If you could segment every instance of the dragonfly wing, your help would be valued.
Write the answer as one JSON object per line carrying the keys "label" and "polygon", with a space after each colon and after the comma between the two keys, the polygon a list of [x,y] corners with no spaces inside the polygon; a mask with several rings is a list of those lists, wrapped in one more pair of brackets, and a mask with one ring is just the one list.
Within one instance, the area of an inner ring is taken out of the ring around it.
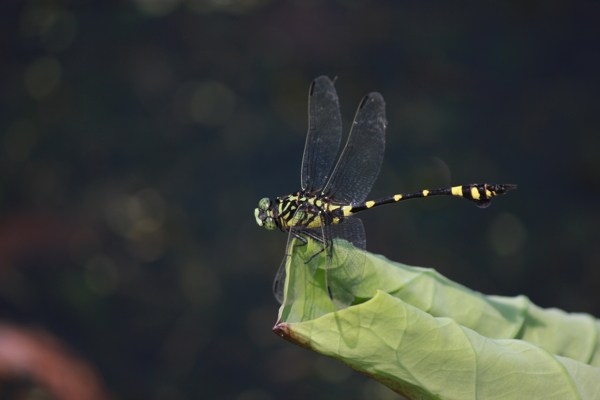
{"label": "dragonfly wing", "polygon": [[347,204],[364,202],[379,173],[383,159],[385,144],[385,131],[387,123],[385,115],[385,103],[381,94],[374,92],[364,97],[357,111],[347,143],[324,191],[327,195]]}
{"label": "dragonfly wing", "polygon": [[351,217],[344,220],[342,223],[330,225],[325,227],[327,237],[329,238],[326,248],[327,263],[326,280],[326,286],[332,302],[340,309],[350,306],[354,300],[359,286],[363,276],[365,261],[366,238],[362,221],[358,218]]}
{"label": "dragonfly wing", "polygon": [[342,128],[338,97],[332,81],[327,76],[320,76],[311,83],[309,94],[309,126],[302,163],[301,176],[302,188],[311,191],[323,188],[333,167],[338,150],[341,142]]}
{"label": "dragonfly wing", "polygon": [[[284,301],[285,283],[286,277],[287,275],[286,270],[286,266],[290,258],[289,252],[287,250],[281,263],[273,283],[273,292],[276,299],[281,305]],[[290,235],[287,242],[286,249],[290,246],[293,241],[293,237]]]}
{"label": "dragonfly wing", "polygon": [[[286,252],[278,270],[273,286],[273,290],[275,297],[280,304],[290,305],[303,294],[306,287],[313,277],[318,267],[319,257],[313,257],[312,253],[308,260],[301,265],[292,265],[292,255],[296,247],[301,246],[305,246],[309,249],[309,241],[316,241],[321,249],[324,242],[323,237],[323,232],[321,228],[313,229],[309,229],[300,225],[295,227],[293,223],[290,229],[286,246]],[[302,219],[305,208],[303,207],[298,210],[294,215],[292,222]],[[293,275],[293,279],[288,279],[288,270],[290,275]],[[317,250],[313,255],[318,255],[321,251]],[[289,281],[286,288],[286,280]],[[303,259],[298,256],[298,260]]]}

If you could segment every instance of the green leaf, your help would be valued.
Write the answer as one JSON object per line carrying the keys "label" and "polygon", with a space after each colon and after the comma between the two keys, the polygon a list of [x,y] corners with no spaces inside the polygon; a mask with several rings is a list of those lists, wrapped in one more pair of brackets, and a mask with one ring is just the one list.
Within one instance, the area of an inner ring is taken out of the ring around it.
{"label": "green leaf", "polygon": [[[587,314],[570,314],[554,309],[542,309],[534,305],[524,295],[513,298],[483,295],[449,280],[430,269],[411,267],[389,261],[384,257],[367,253],[364,277],[357,294],[356,305],[338,311],[330,301],[325,288],[324,256],[319,255],[320,266],[312,277],[306,273],[306,263],[320,248],[311,240],[308,245],[295,247],[288,266],[288,286],[298,291],[295,302],[280,308],[279,320],[273,331],[292,342],[337,359],[412,399],[600,399],[600,369],[594,367],[600,364],[599,322]],[[358,250],[341,241],[337,241],[338,251],[346,252],[348,257]],[[329,267],[342,268],[343,264]]]}

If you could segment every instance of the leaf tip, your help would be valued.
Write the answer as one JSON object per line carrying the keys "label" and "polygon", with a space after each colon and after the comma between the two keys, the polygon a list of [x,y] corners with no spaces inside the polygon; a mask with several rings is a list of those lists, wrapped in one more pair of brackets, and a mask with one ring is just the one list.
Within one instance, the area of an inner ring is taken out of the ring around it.
{"label": "leaf tip", "polygon": [[308,349],[311,349],[310,345],[310,341],[305,337],[295,334],[291,328],[291,324],[278,322],[272,329],[275,334],[288,341],[295,344]]}

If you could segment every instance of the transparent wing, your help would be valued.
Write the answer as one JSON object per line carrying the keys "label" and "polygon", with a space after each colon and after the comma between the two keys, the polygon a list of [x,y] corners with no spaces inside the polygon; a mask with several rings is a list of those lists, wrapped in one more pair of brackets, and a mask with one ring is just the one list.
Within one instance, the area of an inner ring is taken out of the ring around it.
{"label": "transparent wing", "polygon": [[[281,304],[290,305],[303,294],[307,286],[313,278],[319,266],[325,269],[325,286],[332,301],[336,307],[342,309],[351,305],[354,300],[363,275],[365,260],[366,239],[361,219],[350,217],[340,224],[324,225],[317,229],[291,228],[286,247],[286,253],[282,261],[273,286],[273,291],[276,298]],[[305,246],[310,253],[306,256],[307,261],[294,267],[290,272],[294,278],[288,280],[288,288],[286,282],[288,265],[292,260],[292,253],[297,246]]]}
{"label": "transparent wing", "polygon": [[[350,306],[354,300],[359,286],[363,276],[365,261],[366,238],[363,225],[360,219],[351,217],[338,224],[330,225],[325,227],[326,234],[329,238],[326,249],[327,264],[326,279],[326,286],[333,303],[340,309]],[[351,249],[352,245],[357,249]]]}
{"label": "transparent wing", "polygon": [[[285,283],[286,277],[287,275],[286,270],[286,266],[290,258],[290,251],[286,250],[284,257],[281,263],[273,283],[273,292],[276,299],[281,305],[284,301]],[[293,242],[293,236],[289,235],[286,247],[288,249]]]}
{"label": "transparent wing", "polygon": [[338,150],[341,142],[342,128],[338,97],[332,81],[327,76],[320,76],[311,83],[309,94],[309,127],[303,157],[301,173],[301,182],[302,188],[311,191],[323,188],[333,167]]}
{"label": "transparent wing", "polygon": [[[289,232],[285,254],[278,271],[273,286],[273,291],[276,299],[281,304],[289,305],[302,295],[307,285],[313,277],[318,267],[318,263],[319,257],[310,257],[309,261],[290,272],[294,279],[289,280],[286,297],[286,291],[287,265],[291,262],[293,250],[297,246],[308,246],[309,241],[315,241],[322,245],[318,246],[323,250],[324,242],[322,229],[309,229],[302,227],[292,227]],[[303,210],[299,209],[294,216],[294,219],[300,219]],[[315,255],[323,251],[316,250]]]}
{"label": "transparent wing", "polygon": [[364,97],[357,111],[347,143],[324,191],[329,196],[334,196],[336,200],[347,204],[364,202],[379,173],[383,159],[385,144],[385,131],[387,123],[385,116],[385,103],[381,94],[374,92]]}

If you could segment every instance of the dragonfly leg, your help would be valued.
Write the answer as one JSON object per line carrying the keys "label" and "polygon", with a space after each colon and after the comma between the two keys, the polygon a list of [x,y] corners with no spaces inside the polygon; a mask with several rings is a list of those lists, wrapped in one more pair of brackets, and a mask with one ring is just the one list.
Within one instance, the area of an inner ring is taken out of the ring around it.
{"label": "dragonfly leg", "polygon": [[307,264],[311,262],[314,258],[322,253],[325,249],[324,247],[323,249],[322,249],[311,256],[309,260],[304,263]]}
{"label": "dragonfly leg", "polygon": [[298,244],[294,244],[295,247],[299,247],[304,246],[308,244],[308,240],[306,238],[299,234],[295,233],[293,233],[294,238],[295,238],[301,241],[303,243]]}
{"label": "dragonfly leg", "polygon": [[311,256],[309,260],[308,260],[303,264],[309,264],[314,258],[322,253],[325,249],[327,245],[326,240],[320,236],[310,232],[302,232],[302,234],[297,233],[293,232],[294,237],[301,241],[303,243],[296,244],[293,246],[304,246],[308,244],[308,237],[324,245],[322,249]]}

